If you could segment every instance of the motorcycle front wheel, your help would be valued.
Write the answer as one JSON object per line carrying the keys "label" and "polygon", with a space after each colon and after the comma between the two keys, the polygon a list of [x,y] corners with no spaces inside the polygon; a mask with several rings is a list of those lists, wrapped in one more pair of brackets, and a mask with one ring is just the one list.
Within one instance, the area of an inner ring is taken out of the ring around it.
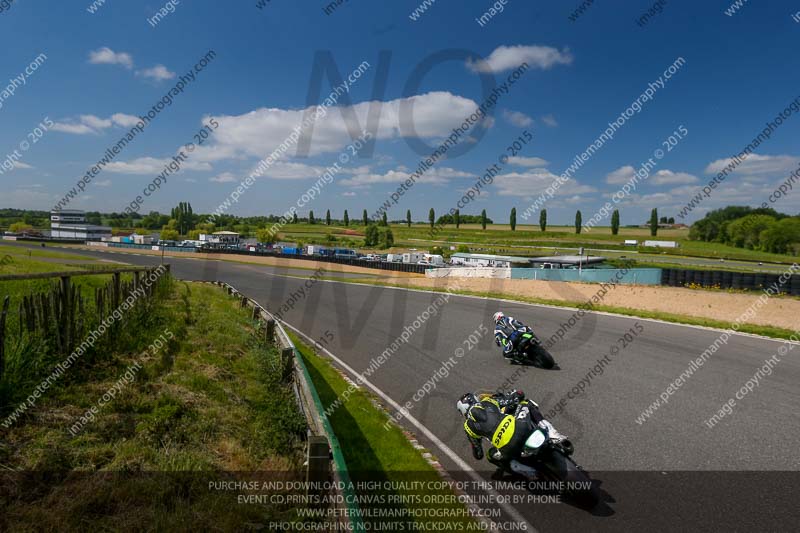
{"label": "motorcycle front wheel", "polygon": [[600,499],[599,490],[596,484],[590,478],[571,458],[564,455],[558,450],[553,449],[549,460],[544,462],[544,464],[552,474],[565,483],[565,492],[577,503],[582,507],[589,509],[594,508],[598,503]]}

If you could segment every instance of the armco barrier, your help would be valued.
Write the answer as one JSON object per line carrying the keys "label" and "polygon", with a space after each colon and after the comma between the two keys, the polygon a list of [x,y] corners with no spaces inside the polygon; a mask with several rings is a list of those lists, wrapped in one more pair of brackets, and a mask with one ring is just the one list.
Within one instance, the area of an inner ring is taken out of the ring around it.
{"label": "armco barrier", "polygon": [[721,271],[711,271],[664,268],[661,273],[661,285],[682,287],[691,284],[722,289],[763,290],[771,286],[776,285],[779,292],[795,296],[800,295],[800,275],[796,274],[792,275],[783,284],[779,283],[780,274]]}
{"label": "armco barrier", "polygon": [[282,349],[282,354],[291,355],[284,363],[289,362],[293,385],[298,405],[305,417],[308,425],[307,469],[307,481],[318,481],[319,476],[331,471],[328,467],[332,462],[332,475],[338,486],[345,487],[340,491],[334,490],[342,495],[348,512],[336,513],[342,521],[349,520],[349,527],[343,526],[343,530],[362,533],[366,531],[361,517],[359,505],[351,483],[350,477],[338,439],[333,430],[306,366],[296,348],[277,319],[256,301],[245,296],[234,287],[224,282],[210,282],[225,288],[230,295],[239,299],[242,307],[249,307],[253,309],[253,318],[259,318],[264,321],[264,327],[267,337],[274,334],[274,339]]}

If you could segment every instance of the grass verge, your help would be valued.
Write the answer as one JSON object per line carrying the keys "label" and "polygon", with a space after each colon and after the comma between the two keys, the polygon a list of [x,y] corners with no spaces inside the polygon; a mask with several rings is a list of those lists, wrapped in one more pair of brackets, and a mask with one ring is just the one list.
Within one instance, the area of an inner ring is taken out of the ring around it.
{"label": "grass verge", "polygon": [[[317,354],[294,333],[288,333],[304,360],[324,408],[328,409],[340,399],[347,398],[330,411],[328,417],[341,446],[351,479],[356,486],[359,499],[375,494],[376,490],[358,490],[359,483],[384,483],[392,489],[376,491],[384,497],[384,502],[392,498],[406,501],[405,505],[392,505],[405,510],[404,517],[383,518],[363,516],[369,530],[375,530],[379,523],[386,530],[387,523],[396,526],[394,530],[461,531],[478,530],[478,524],[470,515],[470,510],[456,501],[456,495],[448,489],[426,487],[418,490],[404,490],[405,482],[420,482],[435,485],[442,481],[441,476],[411,443],[400,427],[392,424],[384,428],[389,416],[375,404],[371,396],[362,388],[354,389],[333,366],[329,359]],[[368,515],[375,509],[387,508],[385,504],[372,505],[361,502],[362,513]],[[414,502],[419,495],[423,501],[426,495],[432,499],[447,500],[443,503]],[[450,516],[426,518],[428,512]],[[422,529],[414,528],[415,524]]]}

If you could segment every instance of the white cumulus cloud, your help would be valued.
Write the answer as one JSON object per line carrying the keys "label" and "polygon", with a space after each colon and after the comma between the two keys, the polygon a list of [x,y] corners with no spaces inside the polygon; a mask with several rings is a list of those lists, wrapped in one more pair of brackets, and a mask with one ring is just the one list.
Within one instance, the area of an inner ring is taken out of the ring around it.
{"label": "white cumulus cloud", "polygon": [[[746,159],[742,160],[732,173],[743,175],[757,175],[780,174],[788,173],[797,168],[800,163],[800,157],[796,156],[782,155],[771,156],[752,153]],[[710,163],[704,171],[708,174],[715,174],[721,172],[728,165],[736,162],[732,159],[726,158],[716,160]]]}
{"label": "white cumulus cloud", "polygon": [[533,119],[527,115],[523,113],[517,111],[503,110],[502,114],[505,119],[513,125],[519,127],[525,127],[529,126],[533,124]]}
{"label": "white cumulus cloud", "polygon": [[542,122],[548,126],[553,127],[557,127],[558,123],[551,113],[542,117],[541,118]]}
{"label": "white cumulus cloud", "polygon": [[572,63],[573,57],[568,49],[559,50],[553,47],[547,46],[532,45],[528,46],[519,45],[517,46],[501,46],[497,48],[485,59],[471,60],[467,62],[468,68],[474,72],[489,73],[498,73],[519,67],[523,63],[527,63],[530,67],[545,70],[560,64],[568,65]]}
{"label": "white cumulus cloud", "polygon": [[544,167],[548,166],[549,162],[541,158],[537,157],[523,157],[515,156],[513,157],[509,157],[507,163],[513,165],[525,167]]}
{"label": "white cumulus cloud", "polygon": [[[354,116],[360,129],[367,128],[367,115],[370,109],[379,110],[377,129],[374,136],[378,139],[393,139],[405,137],[419,137],[425,139],[441,139],[450,134],[453,128],[460,125],[478,108],[473,100],[445,92],[431,92],[425,94],[382,102],[362,102],[349,106],[334,106],[327,109],[326,115],[318,119],[306,136],[310,138],[309,156],[340,151],[352,142],[348,128],[349,123],[342,116]],[[213,117],[220,123],[212,142],[196,151],[194,156],[207,161],[211,161],[245,156],[266,157],[285,141],[302,122],[306,111],[313,112],[313,108],[302,109],[260,108],[241,115],[221,115]],[[285,156],[293,156],[304,139],[301,134],[300,141],[289,146]]]}
{"label": "white cumulus cloud", "polygon": [[[508,196],[533,197],[544,193],[546,189],[552,185],[557,176],[547,169],[543,168],[533,168],[522,172],[512,172],[495,176],[493,184],[499,195]],[[556,193],[556,197],[566,198],[571,196],[597,192],[594,187],[580,184],[573,178],[568,187],[559,188]]]}
{"label": "white cumulus cloud", "polygon": [[697,183],[699,180],[696,176],[682,172],[675,172],[665,169],[657,172],[648,179],[648,182],[654,185],[677,185]]}
{"label": "white cumulus cloud", "polygon": [[235,182],[240,180],[230,172],[225,172],[209,179],[209,181],[219,183],[230,183]]}
{"label": "white cumulus cloud", "polygon": [[76,119],[68,119],[63,121],[55,122],[51,129],[55,131],[72,134],[82,135],[94,133],[99,133],[115,125],[123,127],[131,127],[140,121],[138,117],[121,113],[115,113],[109,118],[102,118],[95,115],[87,114],[81,115]]}
{"label": "white cumulus cloud", "polygon": [[[165,166],[171,163],[174,159],[168,158],[141,157],[130,161],[120,161],[112,162],[106,165],[105,170],[113,173],[137,175],[144,175],[159,174],[163,171]],[[180,163],[182,170],[191,170],[204,171],[211,170],[211,166],[208,163],[195,161],[189,155],[189,158]]]}
{"label": "white cumulus cloud", "polygon": [[[405,182],[409,177],[409,172],[400,170],[390,170],[384,173],[363,173],[357,174],[350,178],[338,181],[341,185],[352,187],[361,187],[378,184],[395,184]],[[447,167],[431,168],[421,177],[416,180],[417,183],[430,184],[440,184],[447,183],[450,179],[475,177],[472,174]]]}
{"label": "white cumulus cloud", "polygon": [[89,53],[89,62],[93,64],[112,64],[121,65],[130,70],[133,66],[133,59],[130,54],[122,52],[118,53],[107,47],[102,47]]}
{"label": "white cumulus cloud", "polygon": [[136,74],[143,77],[152,79],[157,81],[161,81],[171,79],[176,77],[176,73],[169,70],[163,65],[159,64],[151,68],[140,70],[138,70]]}
{"label": "white cumulus cloud", "polygon": [[634,176],[635,172],[634,167],[630,165],[626,165],[619,168],[606,175],[605,179],[606,183],[615,185],[624,184],[630,180]]}

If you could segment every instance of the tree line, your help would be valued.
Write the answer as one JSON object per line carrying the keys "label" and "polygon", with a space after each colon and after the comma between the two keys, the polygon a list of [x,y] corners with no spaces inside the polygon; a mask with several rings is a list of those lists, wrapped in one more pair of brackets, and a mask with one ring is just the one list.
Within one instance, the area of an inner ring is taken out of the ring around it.
{"label": "tree line", "polygon": [[703,219],[695,222],[690,228],[689,239],[710,242],[717,242],[737,247],[774,253],[796,255],[800,254],[800,216],[792,216],[778,212],[771,208],[753,208],[745,206],[729,206],[709,212]]}
{"label": "tree line", "polygon": [[[168,215],[153,211],[145,215],[137,214],[86,212],[87,223],[139,231],[165,231],[172,241],[182,235],[194,239],[199,233],[220,229],[234,231],[247,235],[281,221],[280,217],[275,215],[248,217],[240,217],[225,214],[214,217],[215,223],[211,225],[203,222],[209,220],[209,215],[194,213],[190,202],[180,202]],[[49,213],[44,211],[5,209],[0,211],[0,221],[4,218],[11,231],[22,231],[36,227],[46,227],[49,221]],[[428,223],[432,228],[437,225],[453,225],[458,229],[463,224],[480,224],[483,229],[494,222],[483,209],[479,215],[461,214],[458,208],[453,214],[447,213],[436,218],[435,209],[429,208]],[[323,218],[318,218],[312,209],[305,218],[294,213],[291,223],[325,224],[360,225],[366,227],[373,223],[365,208],[360,219],[351,219],[348,210],[344,210],[342,219],[334,219],[329,208]],[[674,218],[658,217],[654,209],[649,223],[652,235],[656,235],[659,224],[674,224]],[[620,210],[613,210],[610,223],[611,234],[617,235],[620,227]],[[404,219],[390,221],[394,224],[404,224],[410,228],[414,222],[409,208]],[[510,230],[515,231],[517,227],[517,210],[512,206],[509,217]],[[542,209],[539,218],[539,226],[542,232],[547,230],[547,209]],[[582,214],[579,209],[575,215],[575,233],[582,233]],[[387,212],[383,212],[380,220],[375,223],[379,226],[388,227]]]}

